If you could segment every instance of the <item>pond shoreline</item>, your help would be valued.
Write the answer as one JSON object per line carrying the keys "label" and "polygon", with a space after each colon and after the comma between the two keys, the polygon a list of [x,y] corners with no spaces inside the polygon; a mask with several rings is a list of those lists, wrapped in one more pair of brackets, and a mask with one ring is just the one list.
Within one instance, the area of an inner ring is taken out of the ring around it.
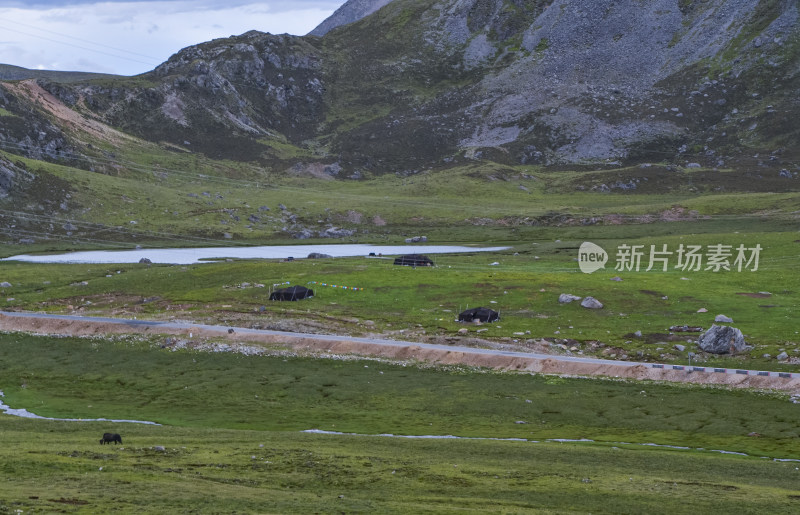
{"label": "pond shoreline", "polygon": [[235,247],[163,248],[140,248],[128,250],[112,250],[78,251],[55,254],[37,255],[21,254],[0,259],[0,261],[19,261],[39,263],[66,263],[107,264],[138,263],[143,260],[147,260],[151,263],[174,264],[183,265],[219,261],[230,259],[285,259],[304,258],[313,253],[325,255],[335,258],[365,256],[416,254],[433,254],[479,252],[490,252],[506,250],[511,247],[476,247],[449,245],[383,245],[361,244],[314,244],[302,245]]}

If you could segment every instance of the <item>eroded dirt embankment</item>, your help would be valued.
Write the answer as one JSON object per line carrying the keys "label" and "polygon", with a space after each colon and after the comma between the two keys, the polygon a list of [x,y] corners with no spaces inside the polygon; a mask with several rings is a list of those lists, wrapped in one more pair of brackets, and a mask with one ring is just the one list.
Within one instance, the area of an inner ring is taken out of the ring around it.
{"label": "eroded dirt embankment", "polygon": [[283,346],[299,352],[314,354],[351,354],[399,360],[412,360],[447,365],[462,365],[484,367],[502,370],[549,374],[587,376],[592,375],[636,379],[723,385],[742,388],[771,389],[800,393],[800,379],[750,375],[701,372],[651,368],[645,365],[632,366],[611,361],[600,364],[560,360],[558,355],[545,359],[526,356],[492,355],[461,350],[442,350],[419,345],[386,345],[356,341],[334,341],[311,335],[301,337],[289,335],[231,331],[226,328],[215,329],[199,328],[174,328],[162,326],[132,325],[123,322],[59,319],[8,316],[0,314],[0,330],[74,336],[101,336],[107,334],[141,334],[168,335],[190,340],[188,347],[217,350],[223,345],[212,343],[223,341],[230,351],[236,352],[240,347],[256,345]]}

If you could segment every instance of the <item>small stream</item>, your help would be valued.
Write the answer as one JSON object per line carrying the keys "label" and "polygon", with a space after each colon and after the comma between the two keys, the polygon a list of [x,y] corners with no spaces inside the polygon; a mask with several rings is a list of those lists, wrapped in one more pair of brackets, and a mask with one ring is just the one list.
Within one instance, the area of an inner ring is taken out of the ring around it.
{"label": "small stream", "polygon": [[755,456],[739,452],[714,449],[696,448],[663,444],[648,443],[615,442],[597,441],[585,438],[575,439],[568,439],[554,438],[538,440],[519,438],[473,437],[462,437],[450,435],[412,435],[378,434],[363,434],[311,429],[302,431],[303,433],[329,435],[368,437],[381,437],[415,439],[445,439],[502,441],[536,443],[597,443],[603,445],[610,445],[641,446],[717,453],[772,460],[776,462],[800,462],[800,459],[788,458],[772,458],[764,456]]}
{"label": "small stream", "polygon": [[87,422],[99,421],[119,423],[132,423],[152,425],[162,425],[157,423],[149,421],[118,419],[97,418],[93,419],[71,418],[61,418],[45,417],[37,415],[25,409],[18,409],[12,408],[3,402],[4,393],[0,390],[0,410],[6,414],[19,417],[25,418],[45,420],[62,421]]}
{"label": "small stream", "polygon": [[[398,435],[389,433],[375,434],[364,434],[311,429],[302,431],[300,433],[326,435],[366,437],[378,437],[412,439],[425,439],[480,440],[537,443],[596,443],[604,445],[610,445],[641,446],[717,453],[747,457],[756,457],[762,459],[767,459],[777,462],[796,462],[800,463],[800,459],[788,458],[772,458],[764,456],[755,456],[740,452],[715,449],[696,448],[663,444],[649,443],[614,442],[602,442],[584,438],[576,439],[548,438],[550,439],[536,440],[521,438],[474,437],[462,437],[451,435]],[[25,418],[45,420],[83,422],[103,421],[118,423],[132,423],[152,425],[162,425],[155,422],[136,420],[97,418],[93,419],[73,418],[56,418],[39,416],[25,409],[19,409],[11,408],[2,401],[4,394],[0,390],[0,410],[6,414]]]}

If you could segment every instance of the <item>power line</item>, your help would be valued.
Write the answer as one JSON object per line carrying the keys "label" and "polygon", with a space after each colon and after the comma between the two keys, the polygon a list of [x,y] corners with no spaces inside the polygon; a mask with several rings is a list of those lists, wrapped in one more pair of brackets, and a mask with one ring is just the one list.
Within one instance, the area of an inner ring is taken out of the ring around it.
{"label": "power line", "polygon": [[[154,63],[150,61],[145,61],[131,57],[122,56],[120,55],[79,45],[74,44],[61,41],[43,36],[32,34],[22,31],[0,24],[0,28],[9,31],[25,35],[42,39],[63,45],[66,45],[108,56],[148,65],[153,65]],[[156,65],[161,63],[155,63]]]}
{"label": "power line", "polygon": [[[51,34],[86,43],[100,47],[102,47],[121,52],[153,60],[158,62],[158,58],[132,51],[111,46],[106,44],[84,39],[67,34],[60,33],[55,31],[43,29],[37,26],[31,25],[15,20],[14,25],[22,26],[42,32]],[[42,37],[31,34],[25,34],[35,37]]]}

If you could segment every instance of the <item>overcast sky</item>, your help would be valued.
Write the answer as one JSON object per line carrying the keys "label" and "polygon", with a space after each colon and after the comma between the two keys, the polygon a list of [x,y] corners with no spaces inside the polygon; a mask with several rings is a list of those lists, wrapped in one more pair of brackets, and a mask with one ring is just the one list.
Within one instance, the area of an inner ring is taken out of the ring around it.
{"label": "overcast sky", "polygon": [[285,33],[300,35],[306,34],[338,8],[345,0],[270,0],[261,2],[242,0],[109,0],[104,2],[85,0],[0,0],[0,63],[35,69],[96,72],[133,75],[151,70],[182,48],[217,38],[238,35],[251,30],[280,34]]}

